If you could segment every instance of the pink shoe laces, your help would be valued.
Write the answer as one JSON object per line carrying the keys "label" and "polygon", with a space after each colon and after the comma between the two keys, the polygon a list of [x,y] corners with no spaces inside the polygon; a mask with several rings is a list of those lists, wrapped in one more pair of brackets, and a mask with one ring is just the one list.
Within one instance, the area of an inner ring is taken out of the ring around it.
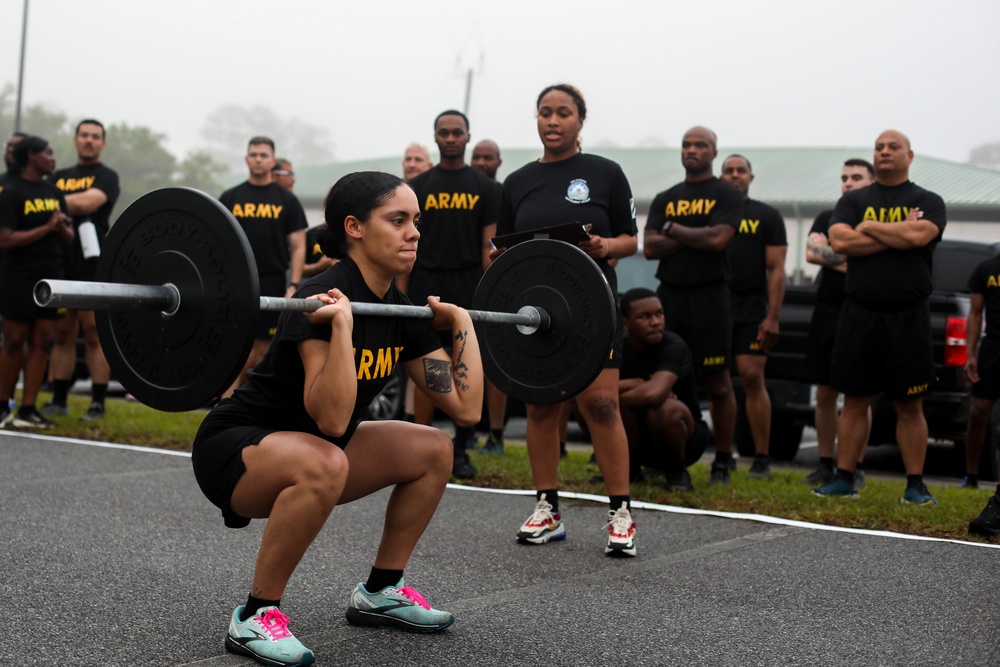
{"label": "pink shoe laces", "polygon": [[268,609],[262,614],[258,616],[260,625],[273,641],[291,637],[292,635],[288,629],[289,619],[280,609],[273,607]]}
{"label": "pink shoe laces", "polygon": [[399,593],[424,608],[430,610],[431,608],[429,604],[418,590],[409,586],[404,586],[398,589]]}

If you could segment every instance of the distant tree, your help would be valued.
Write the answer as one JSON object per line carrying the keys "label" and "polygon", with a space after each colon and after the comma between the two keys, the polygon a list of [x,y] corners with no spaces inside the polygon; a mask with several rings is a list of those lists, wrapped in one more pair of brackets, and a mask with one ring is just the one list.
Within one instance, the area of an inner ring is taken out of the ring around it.
{"label": "distant tree", "polygon": [[176,185],[195,188],[216,196],[224,189],[217,181],[218,176],[227,172],[226,166],[214,160],[207,151],[197,151],[188,154],[183,161],[178,164],[175,175],[174,181]]}
{"label": "distant tree", "polygon": [[207,143],[207,152],[216,160],[231,170],[243,170],[248,139],[261,134],[275,141],[278,156],[289,158],[296,166],[329,162],[334,158],[328,131],[296,118],[282,119],[267,107],[260,106],[244,107],[234,104],[228,104],[217,109],[209,115],[199,134]]}
{"label": "distant tree", "polygon": [[152,190],[173,185],[177,166],[177,159],[162,146],[165,135],[142,126],[130,126],[124,123],[114,123],[106,128],[107,145],[101,160],[119,174],[121,193],[116,210],[119,214],[130,203],[143,194]]}
{"label": "distant tree", "polygon": [[1000,169],[1000,142],[985,143],[971,150],[968,161],[970,164],[995,169]]}

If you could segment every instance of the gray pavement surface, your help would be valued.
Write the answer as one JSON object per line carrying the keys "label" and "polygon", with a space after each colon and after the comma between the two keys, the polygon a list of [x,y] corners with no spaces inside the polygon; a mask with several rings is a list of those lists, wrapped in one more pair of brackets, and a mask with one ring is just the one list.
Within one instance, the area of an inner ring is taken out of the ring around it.
{"label": "gray pavement surface", "polygon": [[[603,556],[605,506],[563,500],[568,540],[535,548],[516,545],[512,535],[533,506],[533,498],[450,488],[405,574],[435,606],[455,613],[455,626],[434,636],[350,627],[343,616],[351,587],[367,576],[381,528],[386,492],[337,509],[294,576],[282,604],[298,637],[315,652],[319,665],[1000,665],[1000,597],[994,594],[1000,569],[1000,550],[961,544],[896,539],[648,510],[637,510],[639,558],[618,561]],[[247,659],[226,654],[222,646],[230,612],[246,596],[263,521],[242,530],[225,529],[217,510],[200,495],[186,457],[0,432],[0,598],[4,611],[0,634],[0,665],[251,665]]]}

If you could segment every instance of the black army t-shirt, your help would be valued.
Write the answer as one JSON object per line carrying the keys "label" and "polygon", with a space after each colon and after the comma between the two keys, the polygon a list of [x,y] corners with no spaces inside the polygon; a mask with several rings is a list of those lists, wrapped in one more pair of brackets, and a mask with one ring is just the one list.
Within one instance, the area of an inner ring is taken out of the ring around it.
{"label": "black army t-shirt", "polygon": [[749,199],[744,201],[743,213],[737,233],[726,248],[731,269],[730,291],[734,294],[759,295],[767,293],[766,248],[770,246],[787,246],[786,228],[782,215],[777,209],[757,200]]}
{"label": "black army t-shirt", "polygon": [[[73,216],[74,231],[78,231],[81,223],[86,219],[94,223],[99,240],[103,244],[110,228],[110,216],[120,194],[119,177],[115,171],[101,163],[82,165],[78,164],[55,172],[49,180],[66,195],[75,194],[94,188],[103,192],[108,199],[94,213],[83,216]],[[84,261],[80,235],[77,233],[72,244],[67,250],[67,260],[70,267],[79,267]]]}
{"label": "black army t-shirt", "polygon": [[[672,220],[676,224],[694,228],[702,228],[719,225],[728,225],[738,230],[742,218],[743,196],[739,189],[715,177],[704,181],[694,182],[684,181],[657,195],[652,202],[645,229],[649,231],[659,231],[667,220]],[[665,288],[688,289],[728,284],[730,272],[725,252],[704,251],[683,247],[678,253],[660,260],[656,276]]]}
{"label": "black army t-shirt", "polygon": [[968,282],[968,288],[971,293],[984,295],[984,313],[986,321],[986,336],[1000,340],[1000,257],[995,257],[979,264],[974,270]]}
{"label": "black army t-shirt", "polygon": [[[634,236],[637,232],[635,207],[630,186],[620,166],[611,160],[592,154],[578,153],[569,159],[550,163],[532,162],[513,172],[504,181],[497,227],[497,235],[529,231],[572,222],[591,225],[590,234],[611,238],[626,234]],[[595,260],[607,279],[612,291],[617,294],[617,282],[615,272],[606,259]]]}
{"label": "black army t-shirt", "polygon": [[844,194],[835,208],[831,224],[845,223],[855,228],[863,221],[872,220],[885,224],[902,222],[914,207],[923,211],[923,220],[932,221],[939,229],[936,239],[924,247],[904,250],[890,248],[870,255],[849,257],[846,284],[847,298],[867,308],[878,311],[898,310],[928,298],[932,290],[932,259],[934,249],[940,239],[946,224],[945,204],[940,196],[909,181],[895,186],[886,186],[879,183]]}
{"label": "black army t-shirt", "polygon": [[[332,333],[330,323],[311,324],[301,312],[283,312],[280,317],[276,335],[260,363],[248,373],[248,382],[234,393],[234,398],[252,417],[250,423],[272,428],[310,433],[332,441],[336,440],[323,434],[305,409],[303,394],[305,371],[297,344],[308,339],[329,341]],[[441,347],[438,336],[434,333],[428,320],[408,318],[366,317],[360,316],[353,319],[353,343],[358,385],[352,422],[360,420],[370,402],[383,388],[396,364],[421,357]],[[361,302],[409,305],[409,300],[393,284],[383,300],[370,290],[356,264],[349,257],[304,282],[295,294],[295,298],[303,298],[338,288],[353,302]]]}
{"label": "black army t-shirt", "polygon": [[419,226],[420,235],[415,270],[436,270],[453,271],[482,266],[483,228],[497,222],[500,193],[500,185],[477,170],[467,166],[457,170],[447,170],[437,166],[412,179],[409,184],[416,194],[421,214]]}
{"label": "black army t-shirt", "polygon": [[255,257],[258,273],[263,275],[284,273],[290,265],[287,235],[307,228],[307,221],[299,200],[287,189],[275,182],[261,187],[245,182],[224,192],[220,197],[220,201],[235,217],[245,232]]}
{"label": "black army t-shirt", "polygon": [[[0,227],[18,231],[24,231],[47,225],[55,211],[66,211],[66,203],[62,192],[47,181],[32,182],[17,176],[0,191]],[[20,247],[5,249],[2,255],[2,265],[4,272],[18,272],[24,275],[39,275],[60,279],[63,275],[63,251],[58,234],[53,232],[46,235],[36,242]]]}
{"label": "black army t-shirt", "polygon": [[[817,300],[834,303],[841,303],[845,297],[846,272],[821,267],[817,277]],[[821,233],[829,239],[829,229],[834,210],[830,209],[817,214],[809,233]]]}
{"label": "black army t-shirt", "polygon": [[623,353],[620,374],[621,379],[637,379],[648,381],[656,372],[665,371],[673,373],[677,378],[672,391],[689,409],[695,421],[701,420],[701,411],[697,396],[697,388],[692,357],[689,348],[677,334],[666,330],[660,344],[648,347],[641,351],[635,350],[630,343],[626,333],[623,339]]}

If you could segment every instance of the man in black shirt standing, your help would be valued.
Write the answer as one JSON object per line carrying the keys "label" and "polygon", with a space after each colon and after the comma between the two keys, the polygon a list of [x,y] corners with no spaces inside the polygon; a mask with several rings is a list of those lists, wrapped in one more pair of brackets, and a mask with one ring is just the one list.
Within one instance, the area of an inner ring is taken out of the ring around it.
{"label": "man in black shirt standing", "polygon": [[839,321],[833,359],[832,386],[846,396],[838,427],[838,469],[833,481],[812,491],[819,496],[856,497],[855,466],[868,431],[868,413],[872,398],[880,392],[893,401],[897,418],[897,439],[907,476],[907,485],[902,501],[919,505],[938,504],[923,482],[922,475],[926,453],[928,432],[921,401],[934,379],[934,372],[928,301],[932,288],[932,256],[947,222],[943,198],[909,181],[909,168],[914,156],[909,139],[899,131],[887,130],[876,139],[874,155],[875,184],[843,195],[834,211],[829,234],[833,250],[848,257],[845,301]]}
{"label": "man in black shirt standing", "polygon": [[[434,124],[435,138],[440,154],[439,164],[408,181],[417,196],[421,212],[419,242],[416,262],[411,273],[400,277],[397,282],[415,305],[424,305],[428,296],[439,296],[442,301],[470,308],[479,281],[489,264],[490,240],[495,234],[501,187],[493,180],[466,164],[465,153],[470,137],[468,118],[458,110],[447,110],[438,115]],[[475,427],[456,427],[453,475],[460,478],[473,478],[476,472],[469,460],[466,449]],[[426,395],[416,393],[413,398],[416,423],[431,424],[434,407]],[[444,338],[441,343],[449,350],[452,342]]]}
{"label": "man in black shirt standing", "polygon": [[732,352],[732,322],[729,287],[729,268],[725,249],[738,230],[742,218],[743,196],[737,189],[712,175],[712,165],[717,153],[716,134],[705,127],[693,127],[683,137],[681,155],[686,174],[684,181],[657,195],[653,200],[644,233],[644,254],[647,259],[658,259],[659,296],[664,307],[667,327],[684,339],[693,354],[695,366],[709,390],[715,434],[716,457],[711,470],[711,483],[728,483],[730,479],[731,454],[736,408],[729,368],[729,358]]}
{"label": "man in black shirt standing", "polygon": [[[804,479],[803,484],[824,485],[832,480],[836,467],[834,458],[838,413],[837,400],[839,394],[829,386],[836,329],[845,295],[844,289],[848,257],[834,252],[830,246],[828,236],[831,219],[834,211],[830,209],[822,212],[817,216],[811,228],[806,247],[806,260],[821,267],[817,279],[817,296],[811,319],[808,338],[807,363],[808,374],[816,387],[815,412],[814,423],[817,436],[819,459],[819,466]],[[875,180],[874,168],[867,160],[852,158],[844,162],[841,175],[841,190],[842,194],[871,185]],[[859,457],[855,481],[858,488],[864,487],[864,474],[861,466],[867,441],[867,436]]]}
{"label": "man in black shirt standing", "polygon": [[[302,206],[294,194],[274,181],[272,171],[276,164],[274,142],[268,137],[258,136],[250,139],[245,160],[249,170],[248,180],[224,192],[219,200],[233,215],[244,230],[254,255],[261,296],[291,297],[302,279],[305,254],[305,230],[308,226]],[[222,397],[227,397],[246,382],[246,374],[263,356],[276,330],[279,311],[260,312],[258,330],[249,356],[236,380]]]}
{"label": "man in black shirt standing", "polygon": [[733,353],[745,394],[745,411],[755,448],[755,458],[748,473],[748,477],[765,479],[770,477],[769,452],[771,417],[771,404],[764,380],[764,370],[768,353],[778,341],[780,312],[785,292],[785,261],[787,249],[787,237],[783,218],[778,210],[762,202],[749,198],[749,187],[754,178],[751,164],[743,155],[732,155],[723,162],[722,179],[736,187],[744,195],[744,209],[738,232],[729,244],[727,251],[732,272],[730,282],[733,324]]}

